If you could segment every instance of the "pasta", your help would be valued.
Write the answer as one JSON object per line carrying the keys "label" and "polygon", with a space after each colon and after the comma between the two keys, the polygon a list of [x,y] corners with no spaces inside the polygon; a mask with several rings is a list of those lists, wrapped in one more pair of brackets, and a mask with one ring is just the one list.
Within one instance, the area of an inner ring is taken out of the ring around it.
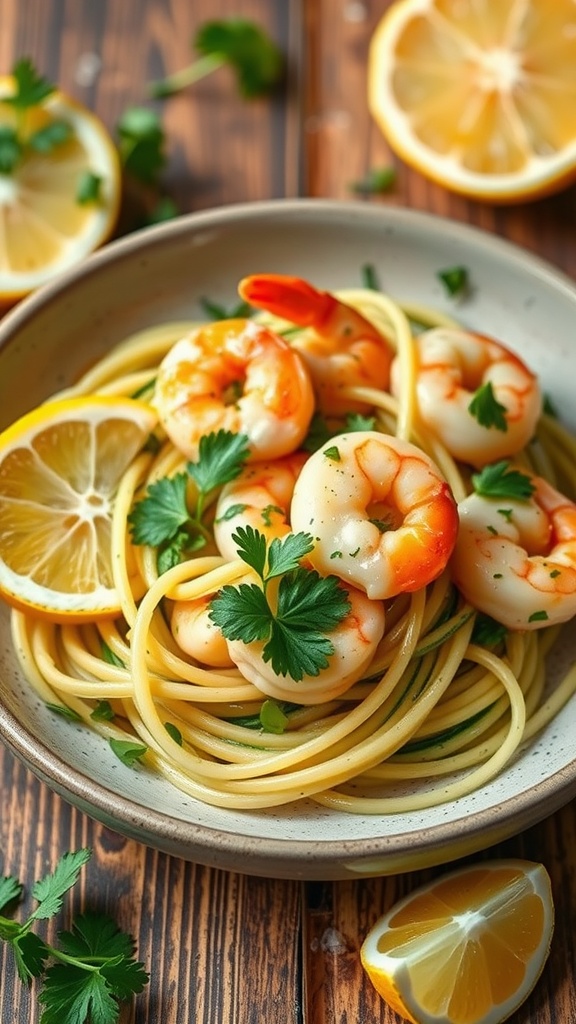
{"label": "pasta", "polygon": [[[208,545],[160,573],[154,547],[130,543],[129,513],[150,484],[181,471],[189,458],[162,432],[159,450],[142,452],[124,476],[115,501],[112,537],[115,586],[121,595],[122,619],[77,625],[57,625],[14,610],[12,618],[14,641],[24,672],[43,700],[64,705],[108,740],[132,743],[145,765],[194,798],[216,806],[243,809],[270,808],[306,798],[349,813],[382,814],[420,809],[471,793],[499,773],[571,697],[576,688],[576,666],[550,693],[546,685],[546,658],[562,629],[561,622],[539,629],[503,629],[495,642],[485,643],[478,630],[485,618],[454,584],[450,564],[423,586],[384,598],[385,628],[362,675],[342,692],[329,688],[327,700],[300,702],[296,686],[291,701],[265,693],[235,666],[203,664],[178,645],[169,622],[176,603],[204,601],[246,580],[247,566],[239,557],[223,557],[212,540],[217,495],[212,497]],[[419,418],[415,333],[424,329],[459,330],[461,325],[430,310],[401,304],[380,293],[361,289],[338,293],[338,300],[370,322],[376,333],[391,339],[397,384],[394,393],[366,382],[339,388],[341,400],[370,420],[370,430],[417,446],[437,467],[459,505],[472,491],[471,464],[456,460],[445,445]],[[178,340],[191,334],[198,325],[186,322],[154,327],[128,339],[90,370],[67,394],[155,395],[160,365]],[[576,442],[555,418],[543,412],[532,440],[514,457],[514,465],[545,478],[572,499],[576,492]],[[264,328],[288,334],[295,352],[309,330],[264,311],[255,318]],[[263,704],[276,719],[266,726]],[[208,420],[199,419],[199,434],[206,433]],[[290,452],[302,442],[290,440]],[[101,715],[104,701],[111,714]]]}

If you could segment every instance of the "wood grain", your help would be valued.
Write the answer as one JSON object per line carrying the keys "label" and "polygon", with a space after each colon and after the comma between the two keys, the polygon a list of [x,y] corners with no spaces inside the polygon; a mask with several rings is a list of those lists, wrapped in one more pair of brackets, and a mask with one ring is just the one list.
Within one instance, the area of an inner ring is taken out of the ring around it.
{"label": "wood grain", "polygon": [[[191,57],[190,39],[203,20],[229,16],[250,16],[266,27],[288,55],[286,85],[276,98],[248,104],[237,98],[230,72],[222,71],[161,107],[170,146],[164,184],[184,212],[235,202],[304,194],[349,199],[355,194],[351,186],[372,168],[394,164],[397,180],[389,195],[365,201],[409,206],[464,221],[494,232],[546,258],[576,278],[576,195],[574,190],[529,206],[497,208],[471,203],[428,182],[396,159],[370,119],[365,100],[366,61],[371,31],[388,4],[385,0],[194,0],[101,0],[97,3],[58,0],[1,0],[0,67],[7,72],[17,57],[29,54],[42,72],[98,112],[112,132],[126,107],[147,102],[147,82],[185,65]],[[0,750],[3,804],[0,819],[0,874],[14,874],[29,883],[52,868],[63,851],[89,845],[94,853],[57,926],[66,926],[75,911],[92,907],[110,914],[137,940],[138,953],[151,971],[150,985],[121,1016],[123,1024],[387,1024],[400,1021],[379,999],[362,973],[357,952],[367,930],[395,899],[434,873],[425,872],[353,882],[304,884],[253,878],[192,865],[127,840],[77,812],[30,775],[7,750]],[[576,817],[573,803],[520,836],[488,851],[485,856],[521,856],[544,861],[551,874],[557,909],[556,930],[550,958],[535,993],[510,1019],[513,1024],[569,1024],[576,1019]],[[24,990],[4,952],[0,967],[0,1021],[4,1024],[38,1024],[36,993]]]}

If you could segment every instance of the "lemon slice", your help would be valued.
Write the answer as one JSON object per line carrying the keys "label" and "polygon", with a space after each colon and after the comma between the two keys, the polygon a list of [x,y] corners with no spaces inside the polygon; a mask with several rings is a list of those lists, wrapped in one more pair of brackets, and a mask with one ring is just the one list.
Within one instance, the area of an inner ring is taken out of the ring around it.
{"label": "lemon slice", "polygon": [[30,412],[0,434],[0,594],[12,605],[53,621],[73,622],[117,616],[121,604],[113,583],[111,560],[111,521],[114,496],[119,480],[156,425],[157,417],[151,406],[136,400],[103,396],[53,401]]}
{"label": "lemon slice", "polygon": [[[99,246],[111,235],[117,219],[121,192],[121,176],[118,152],[100,120],[81,105],[59,92],[53,92],[39,104],[23,111],[17,111],[4,100],[15,92],[14,79],[3,76],[0,80],[0,129],[17,129],[26,140],[55,122],[62,122],[70,128],[69,138],[44,153],[27,147],[11,173],[0,173],[0,305],[7,306],[80,261]],[[79,190],[86,175],[91,175],[98,183],[97,196],[93,201],[79,202]]]}
{"label": "lemon slice", "polygon": [[561,188],[576,177],[576,11],[573,0],[426,0],[401,0],[391,6],[378,25],[372,39],[369,53],[368,92],[370,110],[394,151],[423,174],[457,193],[495,202],[513,202],[532,199]]}
{"label": "lemon slice", "polygon": [[374,987],[395,1011],[414,1024],[498,1024],[508,1018],[530,993],[539,977],[549,953],[554,921],[554,913],[549,875],[541,864],[520,860],[496,860],[463,868],[430,882],[400,901],[372,927],[361,948],[362,963]]}

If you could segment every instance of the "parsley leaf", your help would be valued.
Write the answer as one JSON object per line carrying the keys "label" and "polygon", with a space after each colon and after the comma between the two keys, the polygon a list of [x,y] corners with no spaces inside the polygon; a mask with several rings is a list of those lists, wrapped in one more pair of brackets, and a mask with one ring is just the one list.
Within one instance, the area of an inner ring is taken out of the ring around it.
{"label": "parsley leaf", "polygon": [[134,740],[121,740],[110,737],[109,742],[111,748],[115,754],[127,767],[131,767],[147,753],[147,746]]}
{"label": "parsley leaf", "polygon": [[246,301],[241,301],[228,309],[224,306],[205,297],[200,298],[200,304],[205,313],[213,320],[221,320],[241,318],[248,318],[251,314],[252,308]]}
{"label": "parsley leaf", "polygon": [[138,181],[148,185],[156,184],[166,162],[165,149],[165,135],[160,118],[155,112],[145,107],[131,107],[124,111],[116,127],[119,140],[118,148],[121,161],[125,170]]}
{"label": "parsley leaf", "polygon": [[394,167],[389,166],[378,168],[373,168],[368,171],[364,178],[352,183],[351,188],[355,193],[362,195],[374,195],[386,193],[396,184],[396,171]]}
{"label": "parsley leaf", "polygon": [[15,129],[7,125],[2,125],[0,128],[0,174],[10,174],[22,156],[23,148]]}
{"label": "parsley leaf", "polygon": [[194,46],[202,56],[189,66],[159,81],[151,83],[151,95],[156,98],[167,97],[193,84],[224,65],[229,64],[235,72],[240,95],[249,99],[270,93],[279,83],[283,77],[284,61],[281,51],[269,36],[256,23],[238,16],[207,22],[202,25],[195,36]]}
{"label": "parsley leaf", "polygon": [[83,205],[100,202],[101,196],[101,189],[103,180],[101,176],[89,170],[85,170],[81,176],[78,182],[76,193],[76,200],[78,204]]}
{"label": "parsley leaf", "polygon": [[507,432],[508,426],[506,416],[507,408],[496,399],[491,381],[487,381],[476,390],[468,406],[468,410],[477,420],[480,425],[489,428],[493,427],[503,432]]}
{"label": "parsley leaf", "polygon": [[503,460],[484,467],[481,472],[472,475],[472,482],[476,493],[488,497],[518,500],[528,500],[534,492],[535,488],[530,476],[518,470],[511,469],[509,462]]}
{"label": "parsley leaf", "polygon": [[40,104],[55,91],[55,87],[43,77],[37,73],[32,62],[29,58],[22,58],[13,67],[11,73],[16,86],[14,94],[3,98],[3,102],[21,110],[29,108]]}
{"label": "parsley leaf", "polygon": [[242,434],[237,434],[223,430],[202,436],[199,445],[198,461],[194,463],[189,462],[187,466],[188,471],[196,483],[201,493],[206,494],[215,488],[221,486],[234,479],[238,476],[249,454],[248,438]]}
{"label": "parsley leaf", "polygon": [[369,290],[377,291],[381,291],[381,289],[376,270],[373,264],[364,264],[361,269],[361,275],[363,287]]}
{"label": "parsley leaf", "polygon": [[[119,930],[114,921],[102,914],[86,913],[76,918],[70,931],[58,932],[58,946],[48,944],[31,930],[35,921],[52,917],[60,911],[64,894],[76,883],[80,870],[91,856],[89,848],[62,855],[52,873],[35,883],[32,894],[39,903],[37,908],[22,924],[0,916],[0,938],[8,943],[13,954],[20,979],[26,984],[39,977],[43,986],[38,998],[44,1007],[41,1018],[42,1024],[84,1024],[89,1020],[94,1024],[117,1024],[119,1017],[119,1003],[142,990],[149,980],[143,965],[134,959],[134,943],[132,938]],[[0,909],[4,909],[7,903],[21,896],[23,888],[18,879],[6,878],[0,882]]]}
{"label": "parsley leaf", "polygon": [[260,710],[259,719],[262,729],[266,732],[282,735],[289,720],[283,709],[279,703],[273,699],[266,699],[263,703]]}
{"label": "parsley leaf", "polygon": [[[347,594],[335,576],[321,577],[316,571],[300,566],[300,560],[313,549],[313,538],[306,533],[289,534],[283,538],[274,538],[268,547],[264,534],[248,526],[239,528],[233,538],[237,544],[239,556],[256,571],[262,581],[261,587],[256,584],[228,585],[222,588],[211,602],[209,615],[227,639],[250,643],[254,641],[266,641],[262,651],[263,660],[270,663],[276,675],[287,675],[298,682],[306,675],[315,676],[328,665],[328,658],[335,650],[327,634],[349,613],[350,605]],[[275,610],[268,600],[267,589],[269,581],[280,576]]]}
{"label": "parsley leaf", "polygon": [[437,276],[444,286],[448,295],[452,297],[460,296],[468,290],[469,284],[468,268],[459,265],[438,271]]}
{"label": "parsley leaf", "polygon": [[346,417],[346,430],[350,432],[365,431],[371,431],[375,429],[375,423],[376,421],[374,416],[365,416],[359,413],[348,413]]}
{"label": "parsley leaf", "polygon": [[45,154],[51,152],[58,146],[69,140],[73,134],[71,126],[64,120],[54,119],[43,127],[32,134],[28,140],[28,146],[37,152]]}
{"label": "parsley leaf", "polygon": [[478,613],[475,621],[471,638],[471,642],[480,646],[491,648],[496,646],[503,641],[508,632],[506,627],[489,616],[483,613]]}
{"label": "parsley leaf", "polygon": [[146,495],[143,499],[135,504],[128,517],[132,538],[135,544],[157,546],[174,538],[180,529],[190,518],[187,502],[188,476],[181,472],[171,477],[160,478],[149,485]]}

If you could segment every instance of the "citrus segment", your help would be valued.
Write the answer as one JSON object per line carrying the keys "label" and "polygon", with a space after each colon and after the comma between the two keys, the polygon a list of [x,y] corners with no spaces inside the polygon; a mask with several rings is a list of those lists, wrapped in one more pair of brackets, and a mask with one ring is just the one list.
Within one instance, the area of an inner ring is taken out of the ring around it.
{"label": "citrus segment", "polygon": [[[6,305],[43,284],[62,271],[76,263],[102,244],[111,234],[115,226],[120,203],[121,179],[118,153],[102,122],[80,104],[59,92],[53,92],[38,105],[19,112],[4,100],[14,92],[14,81],[9,77],[0,78],[0,129],[18,131],[23,153],[9,173],[0,173],[0,303]],[[65,124],[68,133],[65,139],[44,152],[26,145],[26,140],[56,124]],[[97,184],[97,193],[92,200],[82,202],[79,191],[85,174],[91,175]]]}
{"label": "citrus segment", "polygon": [[576,11],[572,0],[517,0],[513,3],[488,0],[401,0],[390,7],[377,27],[370,46],[368,81],[369,106],[373,115],[395,152],[424,174],[456,192],[494,201],[516,201],[539,196],[557,189],[576,176],[576,123],[573,100],[576,93]]}
{"label": "citrus segment", "polygon": [[120,478],[158,422],[155,412],[143,402],[122,398],[94,397],[50,402],[27,414],[0,435],[0,594],[11,604],[55,621],[80,621],[119,614],[119,599],[114,587],[111,563],[111,530],[113,497]]}
{"label": "citrus segment", "polygon": [[461,869],[429,883],[399,902],[372,927],[361,948],[362,964],[375,988],[391,1007],[414,1024],[496,1024],[506,1019],[527,997],[537,981],[549,953],[554,915],[549,876],[542,865],[525,861],[511,860],[491,862]]}

